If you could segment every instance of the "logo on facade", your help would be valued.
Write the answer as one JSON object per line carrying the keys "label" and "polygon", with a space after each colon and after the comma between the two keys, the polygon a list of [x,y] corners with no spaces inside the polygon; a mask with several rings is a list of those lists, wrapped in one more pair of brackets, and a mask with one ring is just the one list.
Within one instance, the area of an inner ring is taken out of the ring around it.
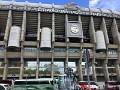
{"label": "logo on facade", "polygon": [[79,30],[77,26],[77,24],[73,23],[71,26],[71,32],[76,34]]}

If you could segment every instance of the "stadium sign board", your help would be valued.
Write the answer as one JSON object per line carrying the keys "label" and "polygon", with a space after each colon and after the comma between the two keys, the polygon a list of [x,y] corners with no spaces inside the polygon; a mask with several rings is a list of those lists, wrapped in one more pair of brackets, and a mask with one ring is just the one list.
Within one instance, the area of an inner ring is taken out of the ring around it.
{"label": "stadium sign board", "polygon": [[116,18],[120,18],[120,15],[118,14],[110,13],[96,12],[86,11],[82,11],[78,8],[79,9],[74,10],[67,8],[62,9],[56,8],[52,7],[54,8],[37,7],[39,6],[34,7],[30,6],[26,6],[12,5],[13,6],[9,5],[0,5],[0,9],[3,10],[11,10],[26,11],[30,11],[39,12],[43,12],[58,13],[73,14],[87,15],[98,16],[112,17]]}
{"label": "stadium sign board", "polygon": [[83,34],[82,25],[80,22],[67,22],[67,26],[66,24],[67,32],[66,30],[67,34],[67,37],[72,37],[83,38]]}

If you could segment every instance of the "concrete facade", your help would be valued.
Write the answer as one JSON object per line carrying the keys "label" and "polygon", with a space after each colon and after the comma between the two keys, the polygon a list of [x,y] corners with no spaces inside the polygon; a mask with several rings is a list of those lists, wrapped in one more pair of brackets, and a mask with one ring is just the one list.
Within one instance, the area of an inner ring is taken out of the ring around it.
{"label": "concrete facade", "polygon": [[[19,79],[26,78],[39,78],[47,76],[48,77],[52,77],[60,75],[58,74],[63,74],[65,70],[65,68],[70,67],[74,69],[74,71],[81,81],[82,80],[87,80],[87,76],[84,71],[85,67],[83,57],[83,53],[84,49],[89,49],[90,53],[90,59],[93,73],[90,75],[90,79],[96,81],[120,80],[120,45],[120,34],[119,36],[120,28],[120,19],[119,17],[109,16],[111,17],[105,16],[99,15],[99,16],[91,14],[89,15],[80,14],[64,13],[55,12],[41,11],[35,11],[34,8],[42,9],[42,5],[43,6],[47,8],[52,8],[51,6],[55,9],[56,6],[54,5],[47,6],[44,4],[36,4],[38,5],[26,2],[24,3],[12,2],[8,2],[0,1],[3,4],[0,4],[0,73],[0,79],[10,79],[15,78]],[[82,23],[83,37],[84,38],[77,38],[72,37],[68,38],[66,35],[66,22],[67,22],[70,21],[78,22]],[[15,26],[20,26],[21,30],[20,47],[8,47],[8,43],[10,30],[11,26]],[[52,37],[51,44],[52,47],[48,49],[48,48],[41,49],[40,47],[41,33],[41,28],[42,28],[45,27],[51,28],[51,33]],[[96,47],[96,39],[95,32],[98,30],[102,30],[105,38],[106,49],[104,50],[97,50]],[[85,10],[82,9],[84,8],[77,9],[83,11],[88,10],[89,10],[89,13],[93,12],[106,13],[111,15],[112,14],[117,15],[115,16],[120,15],[120,13],[108,10],[100,10],[96,9],[97,11],[90,9],[86,8]],[[18,10],[19,6],[24,7],[23,10]],[[65,11],[67,9],[63,6],[59,6],[61,10],[63,7]],[[30,10],[27,10],[28,7],[34,7]],[[13,6],[18,6],[17,8],[13,8]],[[53,70],[57,67],[59,67],[59,69]],[[9,9],[6,7],[10,7]],[[74,11],[76,10],[72,10],[70,11]]]}

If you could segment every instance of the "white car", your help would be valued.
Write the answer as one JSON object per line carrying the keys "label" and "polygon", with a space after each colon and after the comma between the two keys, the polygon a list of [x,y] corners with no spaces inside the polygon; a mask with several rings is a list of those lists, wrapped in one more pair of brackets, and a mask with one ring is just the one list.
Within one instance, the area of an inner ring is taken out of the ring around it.
{"label": "white car", "polygon": [[8,84],[0,84],[0,90],[12,90]]}

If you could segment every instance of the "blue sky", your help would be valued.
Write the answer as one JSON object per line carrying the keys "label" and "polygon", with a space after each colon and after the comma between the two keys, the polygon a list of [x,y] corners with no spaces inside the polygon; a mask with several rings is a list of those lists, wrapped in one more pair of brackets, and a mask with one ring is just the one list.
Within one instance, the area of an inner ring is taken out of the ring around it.
{"label": "blue sky", "polygon": [[[62,5],[64,5],[70,2],[73,2],[78,5],[82,7],[98,8],[104,9],[108,9],[120,11],[120,0],[28,0],[28,2],[39,3],[39,2],[47,4],[54,4],[52,3],[59,5],[57,4]],[[20,2],[24,2],[27,0],[16,0],[14,1]]]}
{"label": "blue sky", "polygon": [[[64,5],[70,2],[74,2],[74,3],[79,5],[80,6],[84,7],[88,7],[89,3],[89,0],[28,0],[28,2],[33,2],[38,3],[39,2],[49,4],[47,3],[52,4],[53,3],[58,5],[61,4],[59,5]],[[25,0],[15,0],[18,1],[27,1]]]}

